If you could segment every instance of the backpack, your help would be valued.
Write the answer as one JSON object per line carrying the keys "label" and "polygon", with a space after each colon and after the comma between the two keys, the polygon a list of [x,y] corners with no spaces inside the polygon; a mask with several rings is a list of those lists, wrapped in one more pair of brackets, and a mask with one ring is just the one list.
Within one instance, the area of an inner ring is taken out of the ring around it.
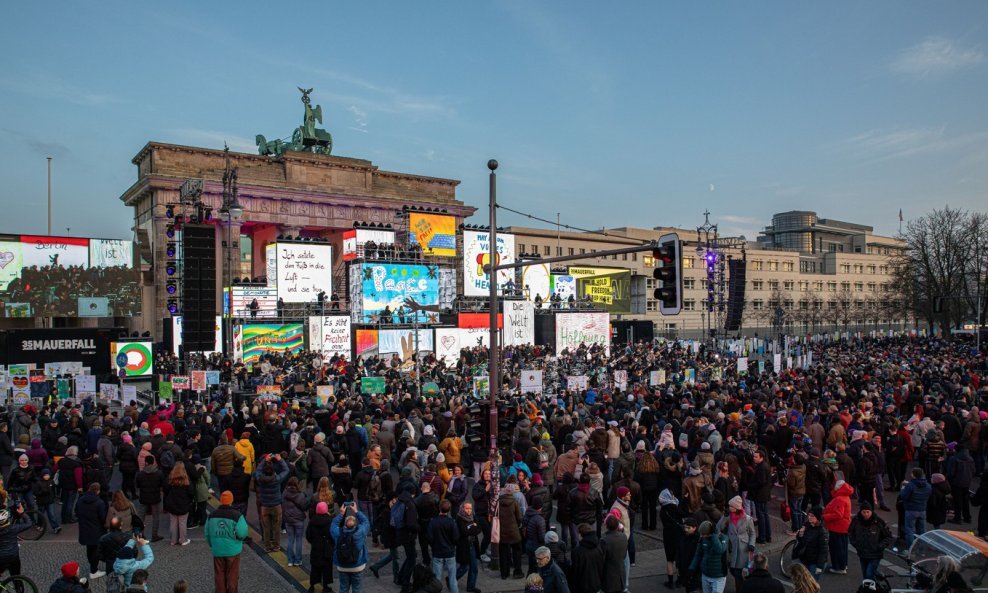
{"label": "backpack", "polygon": [[539,469],[543,470],[549,468],[548,455],[543,451],[539,449],[538,456]]}
{"label": "backpack", "polygon": [[342,565],[352,565],[357,563],[359,559],[359,550],[354,537],[354,530],[345,530],[341,530],[339,539],[336,545],[336,553],[338,562]]}
{"label": "backpack", "polygon": [[164,471],[169,472],[175,465],[176,461],[175,454],[171,447],[165,447],[160,456],[159,465]]}
{"label": "backpack", "polygon": [[390,513],[390,525],[395,529],[401,529],[405,527],[405,503],[397,500],[391,508]]}
{"label": "backpack", "polygon": [[380,475],[375,471],[370,479],[368,492],[369,498],[372,502],[378,502],[382,500],[383,496],[383,492]]}

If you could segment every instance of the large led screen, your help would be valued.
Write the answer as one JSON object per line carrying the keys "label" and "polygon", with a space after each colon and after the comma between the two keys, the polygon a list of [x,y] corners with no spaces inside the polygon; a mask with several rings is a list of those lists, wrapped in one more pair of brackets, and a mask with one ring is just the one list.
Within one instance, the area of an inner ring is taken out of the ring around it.
{"label": "large led screen", "polygon": [[[490,264],[490,232],[463,231],[464,296],[489,296],[490,276],[484,270],[484,266]],[[497,236],[496,265],[515,263],[515,240],[513,234],[499,233]],[[503,290],[508,282],[514,277],[514,269],[498,271],[498,287]]]}
{"label": "large led screen", "polygon": [[572,266],[568,268],[569,276],[574,278],[576,290],[576,299],[585,300],[588,296],[594,307],[601,308],[612,314],[631,314],[631,277],[630,270],[622,268],[611,268]]}
{"label": "large led screen", "polygon": [[366,264],[362,265],[361,288],[361,298],[362,308],[359,321],[363,323],[403,323],[422,322],[437,323],[439,315],[439,270],[437,266],[383,262],[379,264]]}
{"label": "large led screen", "polygon": [[0,301],[6,305],[0,308],[3,316],[92,317],[122,317],[139,315],[141,311],[141,292],[139,275],[133,264],[133,245],[132,241],[70,237],[58,237],[23,235],[0,235]]}
{"label": "large led screen", "polygon": [[234,351],[236,359],[248,364],[258,363],[263,356],[270,354],[297,353],[304,348],[304,336],[303,323],[291,323],[289,324],[258,324],[242,325],[234,327]]}
{"label": "large led screen", "polygon": [[409,239],[420,246],[424,255],[431,256],[456,257],[456,220],[454,216],[423,213],[419,212],[411,212],[409,216]]}

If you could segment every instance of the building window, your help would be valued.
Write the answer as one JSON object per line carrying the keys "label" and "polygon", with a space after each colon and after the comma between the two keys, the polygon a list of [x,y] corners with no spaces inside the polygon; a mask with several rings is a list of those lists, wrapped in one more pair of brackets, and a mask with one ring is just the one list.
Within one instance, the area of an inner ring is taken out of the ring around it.
{"label": "building window", "polygon": [[637,252],[631,254],[632,257],[632,261],[637,261]]}
{"label": "building window", "polygon": [[875,274],[876,272],[876,266],[873,264],[867,266],[867,272],[870,274]]}
{"label": "building window", "polygon": [[864,266],[860,264],[854,264],[853,269],[855,274],[862,274],[864,271]]}
{"label": "building window", "polygon": [[563,255],[563,251],[562,247],[557,247],[556,250],[556,254],[557,256],[561,256]]}
{"label": "building window", "polygon": [[752,306],[753,310],[759,311],[764,309],[764,301],[759,299],[760,300],[755,300],[752,302]]}
{"label": "building window", "polygon": [[696,305],[696,301],[692,299],[688,299],[683,301],[683,311],[695,311]]}
{"label": "building window", "polygon": [[[800,281],[799,284],[799,289],[801,292],[805,292],[809,291],[809,282],[807,281]],[[791,284],[791,282],[787,282],[787,284]]]}
{"label": "building window", "polygon": [[793,272],[794,270],[794,263],[790,261],[785,261],[787,262],[783,262],[783,271],[788,272]]}
{"label": "building window", "polygon": [[682,266],[684,269],[693,268],[695,262],[695,258],[691,257],[684,257],[683,259]]}
{"label": "building window", "polygon": [[873,293],[878,291],[877,290],[877,285],[875,282],[872,282],[868,283],[868,291]]}
{"label": "building window", "polygon": [[844,291],[849,291],[851,287],[851,283],[849,282],[841,282],[841,290]]}
{"label": "building window", "polygon": [[617,254],[613,254],[612,256],[612,260],[617,260]]}
{"label": "building window", "polygon": [[551,255],[551,246],[547,245],[546,244],[543,248],[544,255],[547,256]]}
{"label": "building window", "polygon": [[859,282],[855,282],[857,283],[854,283],[854,291],[857,292],[862,292],[864,291],[864,287],[863,283]]}
{"label": "building window", "polygon": [[579,252],[583,256],[586,252],[585,248],[581,248],[580,247]]}
{"label": "building window", "polygon": [[837,292],[837,283],[835,282],[828,282],[827,284],[829,293],[830,292]]}
{"label": "building window", "polygon": [[752,282],[752,289],[758,291],[760,291],[764,289],[764,282],[760,280],[756,280]]}
{"label": "building window", "polygon": [[569,256],[573,256],[574,254],[574,248],[570,247],[569,249],[568,247],[568,254]]}
{"label": "building window", "polygon": [[[812,261],[800,261],[800,273],[815,273],[816,269],[816,263]],[[823,271],[821,268],[821,272]]]}
{"label": "building window", "polygon": [[691,290],[695,288],[695,279],[690,278],[692,279],[684,279],[683,282],[683,288],[686,290]]}
{"label": "building window", "polygon": [[841,263],[840,268],[841,273],[848,274],[851,272],[851,265],[849,264],[842,264]]}
{"label": "building window", "polygon": [[778,271],[778,262],[776,261],[769,261],[768,264],[768,271]]}
{"label": "building window", "polygon": [[762,271],[763,269],[763,262],[760,260],[753,260],[751,263],[751,269],[754,271]]}
{"label": "building window", "polygon": [[823,282],[821,281],[818,281],[814,282],[814,290],[817,292],[822,292],[823,290]]}
{"label": "building window", "polygon": [[[784,280],[783,285],[784,290],[791,291],[794,289],[794,282],[792,281],[785,281]],[[805,290],[804,289],[801,282],[801,290]]]}
{"label": "building window", "polygon": [[627,261],[628,259],[628,255],[629,254],[625,253],[623,254],[622,255],[622,260]]}
{"label": "building window", "polygon": [[658,301],[650,299],[646,301],[646,312],[658,312]]}
{"label": "building window", "polygon": [[769,280],[768,286],[769,284],[769,290],[775,291],[779,289],[779,282],[774,280],[770,281]]}
{"label": "building window", "polygon": [[[646,289],[649,290],[654,290],[656,287],[656,281],[655,279],[650,277],[646,277]],[[685,287],[685,283],[684,281],[684,285]]]}
{"label": "building window", "polygon": [[518,247],[518,252],[521,253],[526,253],[525,246],[524,244],[520,244],[519,242]]}
{"label": "building window", "polygon": [[644,255],[643,258],[643,266],[646,267],[654,267],[655,265],[655,261],[653,257],[649,255]]}

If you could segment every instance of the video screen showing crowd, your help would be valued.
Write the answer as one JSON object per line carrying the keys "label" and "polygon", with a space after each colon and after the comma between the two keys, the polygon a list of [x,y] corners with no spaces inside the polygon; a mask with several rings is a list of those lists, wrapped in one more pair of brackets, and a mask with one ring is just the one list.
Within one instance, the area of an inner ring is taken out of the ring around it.
{"label": "video screen showing crowd", "polygon": [[[74,464],[90,470],[62,475],[62,518],[70,520],[77,489],[108,503],[118,494],[139,504],[145,538],[186,542],[185,522],[225,521],[224,533],[234,533],[240,517],[258,518],[265,552],[289,551],[289,564],[301,566],[300,540],[329,526],[330,539],[357,547],[344,558],[313,544],[312,576],[325,584],[390,570],[401,591],[416,591],[416,563],[439,558],[454,591],[457,571],[474,591],[481,561],[505,578],[524,578],[523,556],[528,556],[528,572],[557,583],[566,578],[570,591],[625,591],[634,569],[633,533],[661,530],[669,582],[697,591],[701,578],[744,580],[749,555],[731,556],[729,541],[763,551],[777,537],[795,538],[794,563],[814,578],[827,566],[839,575],[848,568],[848,543],[857,547],[865,574],[896,538],[902,546],[951,519],[988,537],[988,515],[975,517],[966,498],[952,497],[950,507],[926,506],[944,488],[978,488],[973,500],[988,502],[988,486],[977,487],[974,479],[984,471],[988,426],[986,360],[969,339],[946,340],[915,335],[875,337],[829,335],[799,341],[803,363],[780,369],[754,364],[739,372],[738,353],[686,342],[662,341],[618,346],[580,345],[558,353],[543,345],[505,347],[496,456],[489,449],[487,393],[475,379],[486,374],[489,352],[484,346],[464,348],[455,364],[424,354],[414,376],[398,355],[375,355],[353,361],[339,354],[314,365],[317,354],[304,350],[264,356],[250,367],[214,354],[195,361],[243,387],[256,382],[278,382],[295,396],[252,400],[217,393],[208,399],[145,405],[130,402],[118,416],[91,401],[19,410],[10,418],[9,438],[34,452],[23,463],[58,472]],[[219,496],[220,508],[209,515],[194,487],[188,497],[163,503],[172,526],[160,526],[154,510],[172,479],[177,483],[212,485]],[[769,505],[777,488],[783,489],[791,532],[773,533]],[[537,368],[545,372],[542,394],[521,393],[524,372]],[[873,522],[871,511],[900,506],[898,530]],[[446,553],[466,545],[462,572]],[[122,493],[109,493],[114,471],[123,472]],[[335,387],[325,399],[305,397],[327,383]],[[34,425],[45,426],[36,446],[26,442]],[[601,550],[607,569],[579,549]],[[869,537],[872,524],[888,529],[887,539]],[[445,517],[463,524],[463,535],[445,527]],[[420,394],[417,379],[437,385],[434,392]],[[217,563],[224,579],[232,578],[229,563]],[[19,474],[8,479],[8,490],[22,487]],[[725,563],[702,561],[706,554],[723,555]],[[890,493],[904,483],[909,501]],[[158,353],[165,369],[175,355]],[[380,377],[371,392],[362,379]],[[214,542],[213,553],[236,547]],[[96,558],[91,575],[103,569]]]}
{"label": "video screen showing crowd", "polygon": [[17,235],[0,235],[0,299],[3,317],[131,317],[141,314],[141,294],[138,274],[133,264],[133,242],[119,240]]}

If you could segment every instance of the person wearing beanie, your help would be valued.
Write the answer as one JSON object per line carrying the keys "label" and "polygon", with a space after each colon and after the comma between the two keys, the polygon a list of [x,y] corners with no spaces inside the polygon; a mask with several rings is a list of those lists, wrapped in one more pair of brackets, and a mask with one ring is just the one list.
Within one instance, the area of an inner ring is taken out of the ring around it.
{"label": "person wearing beanie", "polygon": [[315,507],[315,515],[311,517],[306,529],[305,536],[311,547],[310,558],[309,593],[314,593],[316,584],[321,586],[322,593],[329,593],[333,580],[333,544],[330,532],[330,528],[333,518],[329,513],[329,505],[324,501],[319,501]]}
{"label": "person wearing beanie", "polygon": [[718,531],[727,535],[729,544],[728,553],[728,567],[734,581],[734,590],[739,591],[744,583],[743,570],[748,566],[749,554],[755,551],[755,541],[757,537],[757,532],[752,518],[744,512],[744,504],[740,496],[734,496],[728,503],[729,514],[721,518],[717,525]]}
{"label": "person wearing beanie", "polygon": [[52,584],[48,593],[87,593],[88,591],[79,577],[79,573],[80,567],[79,563],[73,561],[63,564],[60,569],[61,577]]}
{"label": "person wearing beanie", "polygon": [[948,483],[945,475],[940,473],[936,473],[931,476],[931,493],[926,505],[926,522],[933,526],[933,529],[940,529],[941,525],[947,522],[947,516],[950,505],[951,485]]}
{"label": "person wearing beanie", "polygon": [[724,591],[727,573],[726,568],[725,555],[728,549],[728,543],[727,536],[716,531],[713,524],[705,520],[699,527],[698,531],[700,540],[689,569],[699,573],[703,591]]}
{"label": "person wearing beanie", "polygon": [[848,533],[850,544],[854,546],[861,566],[863,579],[874,579],[877,570],[883,557],[884,550],[892,545],[895,539],[885,521],[873,512],[873,505],[866,501],[860,504],[858,513],[852,520]]}
{"label": "person wearing beanie", "polygon": [[243,549],[243,542],[248,538],[248,527],[245,518],[237,509],[233,508],[234,496],[231,491],[227,490],[221,493],[219,501],[220,505],[209,516],[205,525],[204,536],[213,554],[214,584],[216,593],[238,593],[240,557]]}
{"label": "person wearing beanie", "polygon": [[823,525],[824,510],[817,506],[809,509],[805,522],[796,535],[796,542],[793,552],[793,557],[806,567],[813,576],[818,579],[827,561],[829,549],[829,534]]}

